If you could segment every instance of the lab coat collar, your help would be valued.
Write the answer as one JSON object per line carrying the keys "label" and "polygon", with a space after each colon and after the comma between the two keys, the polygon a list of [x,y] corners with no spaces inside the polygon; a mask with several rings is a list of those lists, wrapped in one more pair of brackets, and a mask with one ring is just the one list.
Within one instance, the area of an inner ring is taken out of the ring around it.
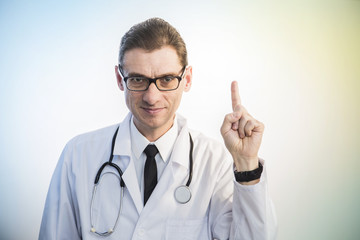
{"label": "lab coat collar", "polygon": [[178,114],[177,115],[178,130],[179,132],[178,137],[175,142],[173,150],[171,156],[170,160],[174,163],[175,163],[179,164],[187,169],[189,168],[189,158],[190,144],[189,131],[187,126],[187,122],[185,118]]}
{"label": "lab coat collar", "polygon": [[113,153],[114,155],[131,156],[131,147],[130,128],[130,120],[133,114],[129,113],[128,114],[120,125],[119,128],[117,135]]}

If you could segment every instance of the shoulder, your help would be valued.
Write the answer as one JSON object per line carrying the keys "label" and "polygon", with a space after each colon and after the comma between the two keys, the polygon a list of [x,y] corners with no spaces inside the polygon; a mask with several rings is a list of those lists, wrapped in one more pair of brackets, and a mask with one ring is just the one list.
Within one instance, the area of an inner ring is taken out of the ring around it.
{"label": "shoulder", "polygon": [[119,124],[115,124],[103,128],[88,132],[78,135],[69,140],[62,152],[61,157],[62,161],[66,162],[72,165],[76,162],[78,164],[82,163],[97,161],[101,161],[103,156],[110,150],[113,136],[114,136],[116,130],[119,126]]}
{"label": "shoulder", "polygon": [[113,137],[115,133],[117,128],[121,128],[121,126],[126,126],[126,125],[131,117],[131,116],[130,112],[123,120],[121,123],[114,124],[103,128],[88,132],[79,135],[73,138],[67,143],[67,147],[74,147],[87,146],[96,145],[101,146],[104,144],[111,143]]}
{"label": "shoulder", "polygon": [[111,146],[112,137],[114,134],[119,124],[116,124],[99,129],[81,134],[74,137],[68,141],[63,150],[58,162],[58,166],[62,168],[63,167],[71,171],[83,169],[83,170],[88,168],[88,163],[91,162],[96,165],[98,161],[102,161],[104,156],[106,155],[109,150]]}
{"label": "shoulder", "polygon": [[216,139],[211,138],[200,132],[195,130],[189,130],[194,142],[194,153],[201,156],[205,157],[208,161],[206,161],[210,164],[212,163],[217,165],[220,161],[221,163],[222,164],[232,164],[232,162],[230,154],[227,150],[223,142],[220,141]]}
{"label": "shoulder", "polygon": [[216,139],[210,137],[200,132],[195,130],[189,129],[189,133],[190,133],[194,142],[195,144],[196,142],[196,147],[211,150],[215,150],[220,151],[222,152],[227,150],[222,142]]}
{"label": "shoulder", "polygon": [[232,168],[233,170],[233,161],[230,154],[224,145],[224,143],[217,140],[209,137],[200,132],[189,130],[190,133],[193,139],[194,143],[193,156],[194,160],[194,166],[193,168],[197,175],[201,176],[197,181],[201,181],[201,185],[206,185],[210,188],[215,189],[217,183],[221,180],[229,183],[227,187],[231,186],[233,177]]}
{"label": "shoulder", "polygon": [[212,163],[220,161],[225,162],[225,164],[232,163],[232,160],[226,160],[231,158],[230,154],[227,150],[223,142],[212,138],[207,136],[201,132],[190,128],[188,126],[186,118],[177,113],[177,120],[180,127],[186,127],[189,132],[194,143],[194,147],[193,151],[194,155],[196,155],[200,158],[211,160]]}
{"label": "shoulder", "polygon": [[119,124],[115,124],[110,126],[109,126],[99,129],[81,134],[74,137],[67,143],[66,148],[72,148],[87,145],[92,145],[102,143],[107,141],[111,141],[111,139],[116,130],[119,126]]}

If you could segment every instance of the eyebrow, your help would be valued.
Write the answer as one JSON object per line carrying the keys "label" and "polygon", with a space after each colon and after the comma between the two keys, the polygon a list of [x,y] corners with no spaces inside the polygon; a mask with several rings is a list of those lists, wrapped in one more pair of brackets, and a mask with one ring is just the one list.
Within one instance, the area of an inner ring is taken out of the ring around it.
{"label": "eyebrow", "polygon": [[[167,73],[156,76],[155,78],[159,78],[167,76],[179,76],[177,75],[182,73],[183,69],[183,67],[180,71],[180,73],[176,74],[178,73],[171,72],[173,73]],[[130,72],[127,76],[128,77],[140,77],[151,78],[143,74],[134,72]]]}

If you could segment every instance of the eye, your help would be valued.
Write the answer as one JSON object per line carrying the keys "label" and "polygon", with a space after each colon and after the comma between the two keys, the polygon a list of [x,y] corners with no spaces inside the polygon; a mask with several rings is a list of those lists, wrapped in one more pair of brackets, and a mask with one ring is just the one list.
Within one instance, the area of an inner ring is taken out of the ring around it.
{"label": "eye", "polygon": [[166,76],[161,79],[164,83],[168,83],[174,80],[175,78],[172,76]]}
{"label": "eye", "polygon": [[131,77],[127,80],[130,81],[133,83],[138,83],[136,84],[144,82],[146,80],[142,77]]}

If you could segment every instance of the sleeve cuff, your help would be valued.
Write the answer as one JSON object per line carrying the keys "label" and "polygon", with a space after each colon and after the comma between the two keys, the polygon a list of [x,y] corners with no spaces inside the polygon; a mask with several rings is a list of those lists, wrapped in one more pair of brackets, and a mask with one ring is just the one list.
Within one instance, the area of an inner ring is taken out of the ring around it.
{"label": "sleeve cuff", "polygon": [[[258,191],[263,189],[265,184],[266,184],[266,167],[265,162],[263,159],[259,158],[260,163],[263,165],[263,171],[261,175],[260,180],[258,183],[251,185],[243,185],[237,182],[234,175],[233,176],[234,186],[237,190],[242,191]],[[233,169],[235,172],[235,164],[233,164]]]}

